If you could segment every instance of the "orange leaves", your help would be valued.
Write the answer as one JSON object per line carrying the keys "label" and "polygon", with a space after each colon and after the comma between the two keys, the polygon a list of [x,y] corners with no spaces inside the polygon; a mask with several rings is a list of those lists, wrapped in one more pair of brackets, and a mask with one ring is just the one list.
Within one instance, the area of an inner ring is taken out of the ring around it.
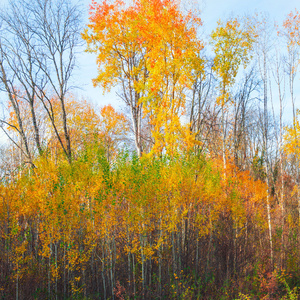
{"label": "orange leaves", "polygon": [[264,219],[265,213],[265,208],[264,208],[267,195],[267,187],[262,181],[253,179],[250,175],[248,171],[240,171],[233,163],[228,163],[225,171],[227,176],[223,180],[222,185],[225,196],[224,199],[226,203],[222,204],[227,207],[231,212],[236,225],[237,226],[242,228],[246,221],[246,220],[250,218],[258,222],[264,228],[266,228],[266,223]]}
{"label": "orange leaves", "polygon": [[100,110],[100,114],[102,123],[103,133],[105,134],[117,136],[124,134],[129,129],[128,126],[128,120],[124,114],[116,112],[116,110],[110,105],[109,105],[102,107]]}
{"label": "orange leaves", "polygon": [[[190,155],[179,155],[175,157],[130,157],[126,154],[118,157],[112,168],[108,167],[104,152],[97,151],[98,144],[90,149],[83,149],[76,160],[71,165],[63,161],[55,163],[48,157],[42,157],[35,161],[36,168],[35,173],[25,174],[15,181],[1,187],[0,220],[2,237],[9,248],[3,247],[6,259],[10,262],[12,270],[25,277],[38,270],[42,286],[51,285],[68,286],[69,295],[83,293],[84,284],[89,281],[92,286],[96,276],[110,278],[114,268],[124,274],[125,280],[135,277],[136,291],[140,293],[142,282],[141,269],[151,261],[154,274],[159,267],[172,270],[173,264],[177,264],[177,270],[182,270],[176,258],[188,247],[187,252],[193,257],[185,262],[192,269],[197,259],[206,262],[209,251],[196,254],[201,245],[207,245],[210,239],[218,242],[226,236],[226,243],[245,238],[241,236],[247,229],[247,239],[251,239],[251,248],[255,249],[255,235],[258,230],[264,230],[263,205],[266,193],[264,184],[251,178],[247,172],[241,172],[228,162],[226,170],[227,174],[224,180],[222,165],[219,160],[209,161],[203,157]],[[116,113],[112,107],[108,106],[101,109],[101,115],[109,119],[117,114],[122,120],[122,115]],[[99,275],[91,272],[96,269],[100,269]],[[2,226],[9,215],[8,225]],[[104,124],[112,124],[112,128],[116,125],[106,120]],[[170,278],[161,277],[169,283]],[[136,264],[132,268],[133,258]],[[69,274],[68,280],[64,274]]]}
{"label": "orange leaves", "polygon": [[129,121],[125,115],[116,111],[111,105],[107,105],[100,109],[100,135],[108,152],[108,155],[111,156],[116,155],[119,145],[126,140],[126,135],[129,130]]}
{"label": "orange leaves", "polygon": [[[66,112],[67,120],[66,124],[68,128],[69,137],[72,143],[72,150],[75,159],[80,151],[89,143],[93,143],[97,142],[106,148],[108,156],[112,157],[116,154],[118,146],[124,141],[129,130],[129,123],[127,118],[124,114],[116,112],[111,105],[103,107],[100,111],[96,111],[92,104],[84,100],[78,100],[73,95],[69,95],[64,100],[64,107]],[[39,132],[42,143],[42,147],[46,154],[50,154],[52,158],[58,158],[63,159],[64,155],[61,146],[60,141],[64,144],[66,143],[64,133],[64,123],[62,117],[62,108],[61,101],[56,97],[53,97],[44,103],[53,117],[52,121],[42,108],[42,101],[35,101],[34,106],[36,116],[39,123]],[[34,139],[34,131],[30,119],[26,118],[30,113],[30,107],[29,102],[17,99],[24,130],[30,141]],[[16,115],[15,110],[11,110],[8,121],[12,125],[8,128],[15,131],[19,129],[18,116]]]}
{"label": "orange leaves", "polygon": [[299,12],[295,9],[295,11],[289,13],[286,19],[283,23],[283,27],[284,27],[287,33],[289,42],[289,47],[297,45],[300,46],[300,16]]}
{"label": "orange leaves", "polygon": [[[196,21],[200,21],[195,16],[194,20],[190,15],[182,15],[175,3],[171,1],[162,5],[166,5],[166,9],[161,11],[160,19],[158,24],[156,19],[153,20],[153,28],[159,29],[155,41],[152,39],[153,46],[148,55],[151,62],[149,68],[150,75],[148,82],[151,92],[147,105],[146,112],[151,112],[150,121],[153,126],[152,134],[155,142],[151,153],[160,153],[165,150],[169,155],[174,155],[180,144],[184,143],[183,133],[188,126],[183,125],[181,118],[185,110],[185,91],[190,88],[193,80],[191,75],[196,66],[201,69],[202,62],[198,55],[202,48],[201,42],[197,39],[195,31]],[[191,30],[187,28],[190,21],[192,23]]]}
{"label": "orange leaves", "polygon": [[97,61],[99,73],[98,77],[94,81],[95,84],[101,84],[105,89],[109,90],[110,87],[115,84],[116,78],[122,70],[129,74],[130,70],[127,68],[126,63],[122,65],[122,58],[134,58],[135,50],[139,48],[138,44],[135,39],[139,36],[134,28],[134,23],[138,20],[134,19],[135,11],[131,8],[126,9],[124,3],[120,1],[116,1],[109,6],[104,0],[100,5],[93,2],[93,6],[90,12],[90,19],[89,30],[86,30],[82,37],[87,41],[89,47],[94,46],[92,51],[97,53]]}
{"label": "orange leaves", "polygon": [[[24,130],[27,132],[33,131],[32,125],[30,123],[25,116],[31,115],[30,114],[30,108],[27,101],[24,100],[24,98],[25,92],[19,89],[15,88],[14,90],[14,94],[12,96],[12,101],[9,100],[7,104],[9,115],[7,122],[13,126],[8,127],[8,130],[13,131],[20,130],[19,126],[18,117],[22,119],[24,127]],[[16,111],[18,111],[19,112],[19,116],[17,116]]]}
{"label": "orange leaves", "polygon": [[[181,138],[175,133],[182,125],[180,120],[182,113],[185,109],[185,91],[191,87],[193,82],[193,70],[201,70],[203,64],[199,54],[203,47],[202,43],[197,39],[197,29],[201,24],[201,19],[190,11],[184,13],[180,10],[179,3],[174,0],[136,0],[127,6],[123,2],[115,1],[108,5],[104,0],[99,4],[93,3],[89,25],[82,37],[87,41],[89,51],[97,52],[98,76],[94,81],[95,85],[99,84],[106,90],[115,85],[121,85],[125,93],[129,90],[131,94],[135,94],[135,98],[125,99],[127,105],[133,107],[138,105],[143,106],[145,113],[149,115],[150,122],[153,127],[152,134],[156,144],[152,152],[159,152],[171,143],[170,147],[176,148],[176,141]],[[176,127],[174,134],[170,132]]]}

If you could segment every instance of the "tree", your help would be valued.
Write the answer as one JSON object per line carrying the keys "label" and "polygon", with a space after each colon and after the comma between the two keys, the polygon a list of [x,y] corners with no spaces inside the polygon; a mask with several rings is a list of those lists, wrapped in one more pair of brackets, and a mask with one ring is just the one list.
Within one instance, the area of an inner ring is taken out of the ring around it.
{"label": "tree", "polygon": [[299,27],[300,23],[300,16],[299,12],[295,8],[295,13],[291,12],[287,17],[283,23],[283,27],[279,34],[285,36],[288,53],[288,56],[286,60],[287,68],[287,72],[289,76],[289,86],[291,97],[293,117],[294,121],[296,118],[295,97],[294,96],[294,83],[295,77],[297,73],[297,69],[299,64],[299,57],[300,35],[300,31]]}
{"label": "tree", "polygon": [[226,139],[225,116],[225,105],[230,102],[230,96],[229,89],[235,81],[240,65],[246,67],[249,62],[250,57],[249,53],[252,48],[254,40],[254,33],[252,28],[245,21],[243,25],[237,18],[230,19],[224,23],[218,20],[218,27],[211,33],[211,42],[215,56],[213,68],[220,80],[220,95],[217,99],[217,103],[221,106],[222,138],[222,151],[224,170],[226,166]]}
{"label": "tree", "polygon": [[[294,84],[298,69],[300,56],[299,57],[300,37],[300,31],[299,27],[300,23],[300,16],[299,12],[295,8],[295,13],[291,12],[287,17],[283,23],[283,28],[279,33],[285,37],[288,54],[287,57],[286,62],[289,84],[289,89],[291,98],[293,119],[293,130],[289,129],[289,133],[294,135],[293,139],[296,141],[299,137],[297,113],[295,103],[296,99],[295,98]],[[298,207],[299,221],[300,223],[300,195],[299,190],[300,184],[299,159],[297,146],[294,150],[295,166],[295,182],[297,186]]]}
{"label": "tree", "polygon": [[187,95],[190,100],[187,105],[189,110],[189,120],[190,128],[191,132],[196,133],[195,138],[200,142],[200,146],[196,145],[197,151],[201,152],[208,147],[209,142],[207,141],[210,139],[214,139],[214,135],[213,128],[215,124],[213,123],[216,121],[217,113],[214,108],[215,98],[215,93],[217,82],[216,78],[213,75],[212,66],[213,68],[213,59],[209,58],[204,58],[204,71],[202,70],[194,73],[194,79],[192,88],[189,94]]}
{"label": "tree", "polygon": [[[67,124],[67,114],[65,106],[65,99],[70,88],[70,81],[75,65],[75,56],[77,48],[80,44],[81,16],[80,8],[69,1],[57,0],[38,0],[34,2],[17,0],[9,2],[8,9],[2,11],[0,16],[2,24],[0,40],[0,51],[1,57],[0,68],[0,77],[3,89],[7,93],[12,106],[19,121],[19,127],[22,138],[25,144],[26,137],[22,131],[22,126],[17,104],[14,99],[21,98],[29,104],[31,120],[35,134],[35,143],[39,153],[42,154],[43,148],[40,137],[38,121],[35,110],[35,102],[40,101],[50,120],[63,151],[70,162],[72,158],[71,142]],[[56,122],[58,116],[54,115],[51,100],[54,96],[59,99],[61,108],[59,113],[63,121],[63,132],[59,135]],[[25,151],[28,157],[32,156],[29,149]],[[17,94],[19,89],[23,95]]]}
{"label": "tree", "polygon": [[263,149],[262,154],[265,164],[266,181],[268,189],[267,200],[267,213],[269,232],[270,253],[271,263],[273,266],[273,251],[272,232],[272,228],[270,206],[270,177],[269,179],[270,172],[269,155],[268,157],[269,143],[268,145],[269,137],[269,130],[268,103],[268,93],[269,71],[268,59],[272,48],[272,42],[271,38],[273,33],[274,28],[270,25],[269,20],[267,16],[262,15],[257,17],[255,30],[257,35],[256,44],[255,42],[257,59],[261,78],[263,82]]}
{"label": "tree", "polygon": [[185,108],[185,99],[184,90],[192,85],[192,70],[202,68],[202,62],[198,55],[203,46],[197,38],[197,28],[201,23],[201,19],[193,15],[191,11],[185,14],[180,11],[180,7],[176,1],[162,0],[134,0],[129,6],[118,0],[110,4],[103,0],[99,5],[93,0],[91,7],[90,23],[82,37],[88,42],[88,51],[97,52],[98,76],[94,81],[95,85],[102,85],[106,90],[116,85],[121,86],[123,90],[122,98],[130,108],[134,132],[136,147],[139,157],[142,153],[141,119],[146,114],[150,115],[150,122],[156,150],[161,151],[176,140],[176,128],[181,126],[180,117]]}
{"label": "tree", "polygon": [[129,121],[127,117],[123,114],[116,111],[111,105],[107,105],[100,109],[100,136],[103,140],[104,145],[106,152],[108,161],[111,161],[112,158],[116,156],[118,149],[123,148],[119,145],[126,142],[126,136],[129,130]]}
{"label": "tree", "polygon": [[256,147],[253,147],[253,139],[251,136],[251,132],[254,133],[257,127],[255,109],[256,111],[256,106],[254,94],[259,91],[260,85],[260,81],[257,76],[257,69],[253,66],[242,78],[233,97],[234,99],[234,118],[233,122],[232,135],[233,153],[235,164],[243,170],[248,169],[250,164],[249,163],[253,158],[253,150],[251,154],[251,151]]}

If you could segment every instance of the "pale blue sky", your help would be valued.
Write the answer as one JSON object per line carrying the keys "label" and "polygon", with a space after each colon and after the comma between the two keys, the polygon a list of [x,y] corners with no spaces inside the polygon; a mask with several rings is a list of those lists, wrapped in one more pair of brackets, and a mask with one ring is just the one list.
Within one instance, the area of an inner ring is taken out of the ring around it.
{"label": "pale blue sky", "polygon": [[[290,11],[300,7],[300,2],[295,0],[227,0],[185,0],[188,1],[196,1],[201,11],[201,17],[203,21],[203,26],[204,34],[208,36],[215,27],[219,19],[225,19],[230,16],[250,14],[257,12],[267,13],[269,15],[270,19],[276,21],[280,25]],[[82,52],[78,57],[78,66],[73,80],[74,84],[80,88],[75,92],[78,96],[89,100],[98,106],[102,106],[107,104],[111,104],[117,108],[122,106],[122,102],[117,98],[115,91],[104,95],[100,87],[93,88],[92,79],[97,75],[97,69],[95,61],[95,55]],[[88,21],[88,8],[91,0],[74,0],[82,5],[85,10],[84,19],[85,25]],[[289,100],[287,99],[286,113],[289,115]],[[9,0],[0,0],[0,5],[5,5]],[[299,96],[298,98],[298,104],[296,101],[296,106],[300,107]],[[298,79],[295,85],[299,85]],[[2,140],[0,132],[0,141]]]}
{"label": "pale blue sky", "polygon": [[[218,20],[221,19],[225,19],[230,16],[250,14],[263,12],[268,14],[271,20],[281,25],[288,13],[298,7],[300,10],[300,2],[295,0],[246,0],[192,0],[197,2],[201,12],[201,17],[203,21],[203,29],[205,35],[209,35],[211,31],[215,28]],[[93,88],[91,80],[97,73],[95,61],[95,56],[85,53],[80,55],[79,60],[79,70],[76,72],[80,74],[76,81],[84,90],[77,93],[90,99],[94,103],[100,106],[110,103],[117,107],[122,104],[117,98],[114,91],[104,96],[100,87]],[[82,0],[83,5],[88,9],[89,3],[92,1],[86,0]]]}
{"label": "pale blue sky", "polygon": [[[196,2],[201,11],[201,17],[203,21],[203,29],[205,35],[209,35],[211,31],[215,28],[216,24],[219,19],[225,19],[229,16],[251,14],[258,12],[268,13],[270,18],[281,24],[284,19],[290,11],[298,7],[300,10],[300,4],[299,0],[218,0],[181,0],[182,2],[187,1],[191,1]],[[87,53],[81,53],[78,57],[78,67],[74,79],[74,84],[81,88],[77,90],[78,96],[81,96],[90,100],[94,103],[100,106],[110,103],[116,106],[121,104],[114,92],[104,95],[100,87],[94,88],[91,81],[97,74],[97,70],[95,62],[95,55]],[[74,0],[74,2],[82,4],[83,8],[85,9],[84,22],[88,23],[88,10],[91,0]],[[2,5],[6,4],[9,0],[0,0],[0,4]]]}

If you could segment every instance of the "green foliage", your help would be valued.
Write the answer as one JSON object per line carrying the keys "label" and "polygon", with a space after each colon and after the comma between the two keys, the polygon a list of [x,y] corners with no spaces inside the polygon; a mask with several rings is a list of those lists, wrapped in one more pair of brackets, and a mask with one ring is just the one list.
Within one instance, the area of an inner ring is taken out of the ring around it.
{"label": "green foliage", "polygon": [[[3,186],[3,198],[10,197],[9,208],[11,218],[8,223],[10,230],[5,231],[5,207],[1,207],[1,229],[6,235],[5,243],[0,245],[14,268],[14,274],[21,274],[26,278],[31,271],[37,278],[37,289],[51,294],[59,286],[59,293],[63,293],[63,285],[68,291],[68,295],[80,299],[87,291],[92,292],[94,281],[93,276],[100,276],[99,283],[105,279],[106,285],[98,287],[107,298],[112,296],[112,290],[108,288],[119,280],[130,298],[134,292],[134,284],[138,299],[146,290],[154,297],[161,295],[183,299],[192,299],[215,293],[216,275],[213,266],[212,247],[220,247],[212,243],[203,255],[198,251],[207,245],[207,240],[212,239],[222,245],[222,236],[226,235],[233,229],[243,230],[245,223],[253,224],[261,209],[258,202],[263,201],[264,186],[260,183],[252,181],[245,173],[242,178],[233,165],[229,170],[225,181],[221,174],[219,163],[203,156],[185,155],[153,157],[144,156],[139,159],[135,153],[131,154],[126,151],[117,156],[114,163],[109,163],[104,149],[98,142],[86,144],[72,164],[62,160],[58,162],[52,161],[48,156],[40,157],[35,161],[36,169],[31,175],[25,174],[8,186]],[[256,199],[247,215],[245,205],[251,198]],[[201,274],[211,274],[210,280]],[[3,246],[10,240],[9,249]],[[162,286],[170,286],[163,293]],[[207,260],[207,255],[212,256],[212,262]],[[96,269],[101,271],[92,276]],[[224,217],[228,224],[224,227]],[[44,271],[37,274],[38,268]],[[170,270],[169,275],[163,270]]]}

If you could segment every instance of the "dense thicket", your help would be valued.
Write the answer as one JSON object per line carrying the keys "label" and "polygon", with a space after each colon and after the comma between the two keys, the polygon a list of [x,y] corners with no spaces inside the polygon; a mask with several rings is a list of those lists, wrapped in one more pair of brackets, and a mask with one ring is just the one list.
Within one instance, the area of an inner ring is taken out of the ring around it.
{"label": "dense thicket", "polygon": [[[297,299],[300,285],[300,233],[299,114],[297,108],[295,83],[299,61],[300,31],[300,14],[296,11],[287,16],[283,26],[273,27],[265,15],[219,21],[208,42],[198,36],[202,23],[196,9],[174,0],[135,0],[130,3],[119,1],[92,1],[89,21],[86,30],[81,29],[81,12],[79,7],[66,0],[13,0],[0,15],[0,88],[8,97],[2,102],[5,110],[0,119],[1,127],[9,140],[1,150],[0,176],[0,298],[6,299]],[[128,115],[117,111],[110,105],[99,108],[75,97],[71,85],[76,53],[81,50],[80,31],[90,51],[97,54],[98,77],[93,82],[106,90],[117,85],[119,95],[128,110]],[[290,123],[284,124],[284,102],[290,103]]]}
{"label": "dense thicket", "polygon": [[[56,164],[45,156],[35,161],[36,168],[33,175],[29,169],[16,179],[2,187],[1,218],[1,248],[2,298],[13,299],[17,292],[20,299],[38,298],[43,299],[91,296],[105,299],[121,293],[132,298],[188,298],[219,297],[225,292],[231,297],[241,290],[249,292],[263,293],[257,282],[248,282],[247,277],[259,280],[258,273],[267,271],[269,267],[268,254],[264,252],[266,241],[264,235],[266,228],[264,201],[266,194],[266,187],[262,182],[253,180],[248,172],[239,172],[231,163],[224,179],[219,161],[213,161],[201,156],[179,156],[171,158],[139,158],[125,154],[119,155],[114,164],[110,166],[100,145],[94,144],[86,147],[72,165],[60,162]],[[297,257],[291,252],[287,252],[292,256],[287,258],[287,264]]]}

